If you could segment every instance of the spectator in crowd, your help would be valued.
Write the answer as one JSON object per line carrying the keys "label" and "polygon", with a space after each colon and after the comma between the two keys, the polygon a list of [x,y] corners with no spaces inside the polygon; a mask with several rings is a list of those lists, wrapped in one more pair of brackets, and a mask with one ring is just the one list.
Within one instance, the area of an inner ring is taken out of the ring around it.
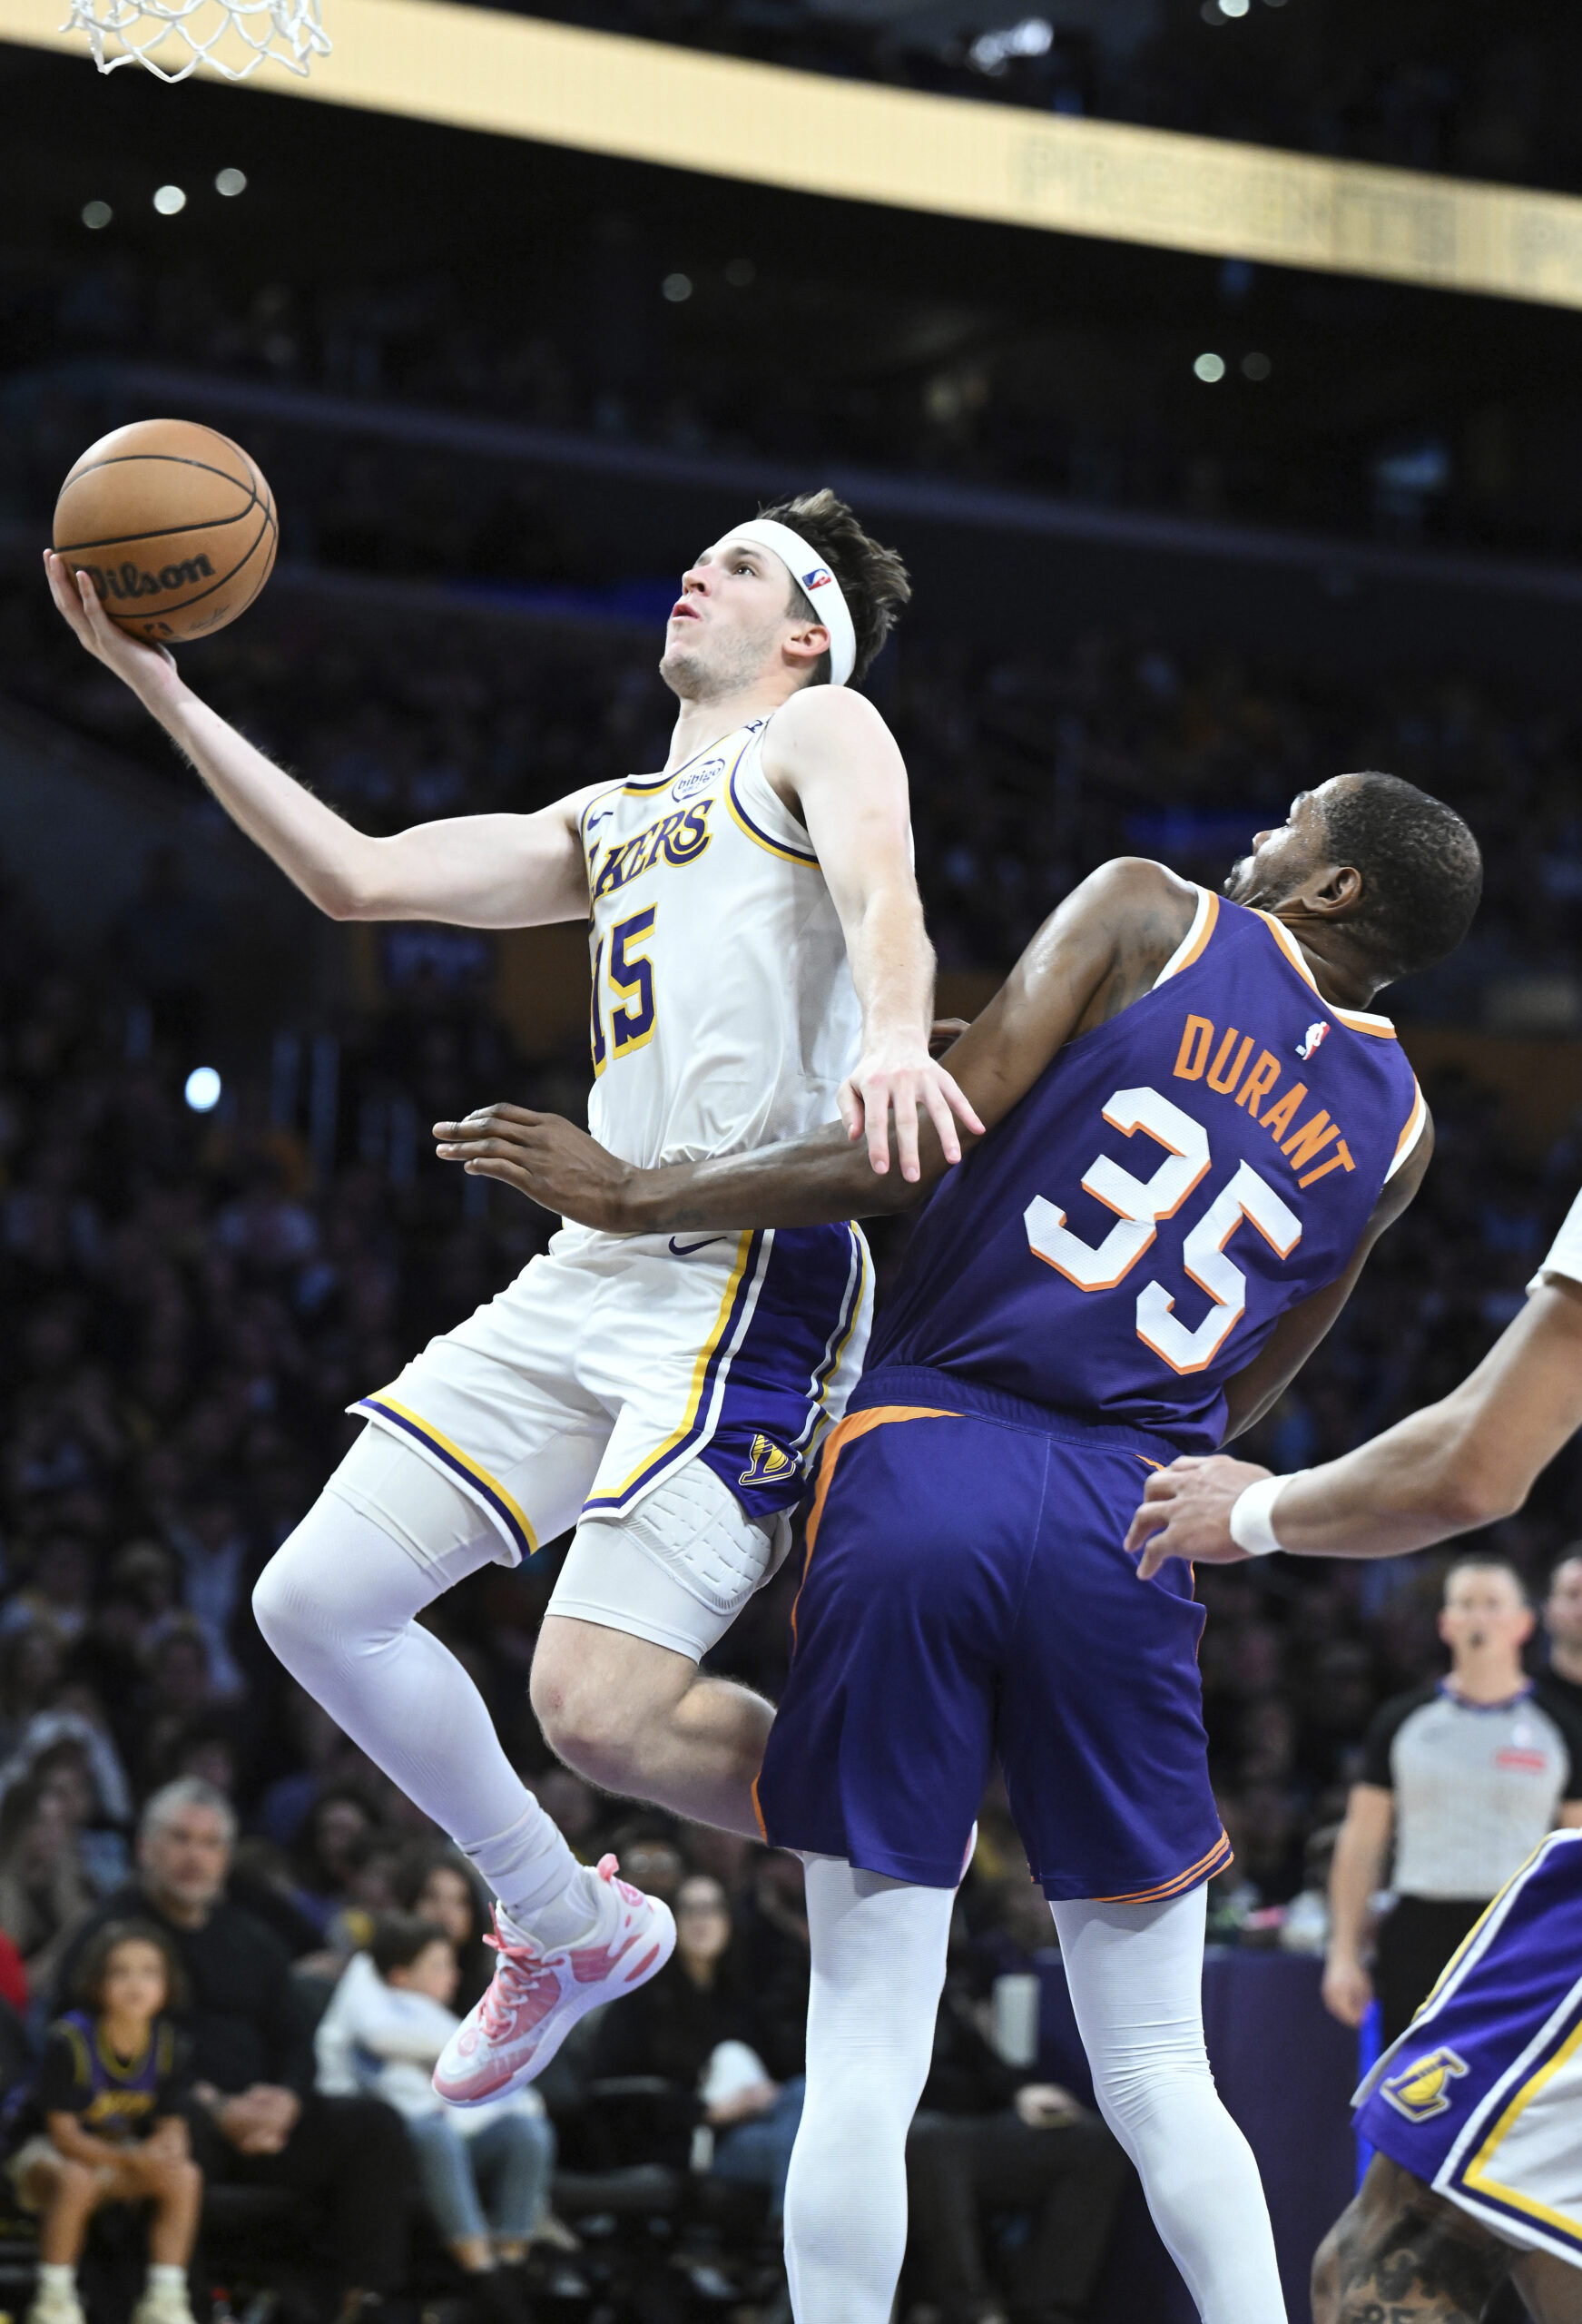
{"label": "spectator in crowd", "polygon": [[1552,1569],[1543,1611],[1543,1623],[1548,1643],[1547,1690],[1556,1700],[1567,1703],[1582,1718],[1582,1543],[1571,1544]]}
{"label": "spectator in crowd", "polygon": [[105,2203],[151,2204],[146,2283],[133,2324],[192,2324],[186,2280],[198,2226],[202,2181],[190,2151],[182,2046],[171,2014],[182,2001],[182,1969],[164,1934],[152,1924],[117,1920],[103,1926],[77,1962],[74,2007],[52,2025],[19,2128],[21,2142],[6,2166],[23,2208],[40,2213],[40,2265],[28,2324],[85,2324],[75,2277],[92,2215]]}
{"label": "spectator in crowd", "polygon": [[[941,1995],[931,2068],[907,2143],[910,2290],[948,2324],[982,2324],[1004,2311],[1013,2324],[1075,2324],[1086,2317],[1130,2169],[1124,2153],[1089,2103],[1061,2083],[1039,2080],[1004,2062],[991,2037],[993,2007],[959,1956],[952,1964]],[[1009,2211],[1026,2215],[1027,2232],[1007,2244],[997,2286],[990,2256],[990,2220]],[[1048,1939],[1047,1911],[1037,1891],[1025,1883],[1040,1915],[1039,1937]],[[1086,2085],[1086,2066],[1077,2053],[1071,2071]]]}
{"label": "spectator in crowd", "polygon": [[87,1627],[93,1600],[93,1563],[88,1544],[72,1533],[61,1532],[42,1539],[32,1560],[33,1578],[8,1598],[0,1615],[0,1630],[39,1625],[47,1626],[65,1645],[73,1644]]}
{"label": "spectator in crowd", "polygon": [[79,1711],[57,1709],[38,1714],[27,1726],[17,1750],[0,1771],[0,1798],[15,1781],[33,1777],[44,1799],[57,1805],[74,1833],[77,1855],[94,1895],[102,1896],[119,1884],[127,1871],[127,1834],[133,1817],[132,1794],[110,1737]]}
{"label": "spectator in crowd", "polygon": [[403,1910],[439,1927],[451,1943],[458,1967],[454,2005],[462,2015],[473,2006],[489,1983],[493,1964],[485,1939],[490,1926],[490,1905],[465,1856],[447,1843],[419,1843],[408,1848],[398,1869],[395,1886],[396,1899]]}
{"label": "spectator in crowd", "polygon": [[808,1929],[803,1868],[800,1858],[781,1850],[758,1856],[751,1866],[749,1881],[736,1905],[734,1951],[742,1987],[752,1994],[761,2050],[772,2076],[782,2083],[801,2077],[805,2069],[805,2031],[811,1974],[811,1945]]}
{"label": "spectator in crowd", "polygon": [[[1571,1706],[1525,1675],[1521,1657],[1535,1623],[1523,1582],[1506,1560],[1476,1552],[1456,1559],[1447,1575],[1438,1632],[1450,1652],[1449,1672],[1385,1702],[1368,1730],[1361,1780],[1353,1785],[1331,1871],[1331,1928],[1323,1979],[1325,2005],[1345,2024],[1360,2025],[1377,1988],[1385,2044],[1405,2029],[1449,1958],[1492,1896],[1556,1824],[1582,1825],[1582,1725]],[[1378,1930],[1374,1974],[1365,1966],[1365,1937],[1371,1897],[1381,1888],[1393,1844],[1395,1902]]]}
{"label": "spectator in crowd", "polygon": [[524,2314],[520,2278],[528,2245],[544,2221],[555,2153],[555,2137],[540,2098],[532,2088],[466,2109],[450,2105],[432,2089],[432,2070],[457,2025],[457,1962],[450,1938],[438,1925],[407,1914],[389,1914],[376,1921],[369,1948],[349,1961],[315,2034],[319,2088],[334,2095],[365,2091],[398,2111],[416,2152],[424,2196],[442,2240],[472,2286],[483,2315],[505,2324],[520,2324]]}
{"label": "spectator in crowd", "polygon": [[101,1926],[129,1917],[151,1921],[168,1939],[183,1970],[189,1997],[178,2023],[190,2040],[195,2152],[210,2181],[281,2188],[309,2198],[333,2220],[332,2267],[341,2288],[342,2323],[399,2286],[405,2270],[407,2230],[404,2196],[410,2171],[400,2118],[376,2098],[321,2096],[313,2088],[311,2042],[292,1985],[287,1949],[270,1928],[225,1897],[225,1886],[235,1834],[234,1813],[224,1797],[190,1777],[157,1792],[145,1806],[139,1828],[136,1876],[77,1932],[77,1956]]}
{"label": "spectator in crowd", "polygon": [[61,1788],[31,1777],[13,1784],[0,1802],[0,1925],[23,1956],[30,1988],[36,1995],[49,1993],[75,1930],[94,1903],[94,1895],[84,1868],[68,1805]]}
{"label": "spectator in crowd", "polygon": [[31,1721],[53,1697],[61,1680],[62,1657],[59,1637],[44,1624],[28,1623],[12,1628],[0,1640],[0,1748],[9,1758],[21,1743]]}
{"label": "spectator in crowd", "polygon": [[731,1905],[723,1890],[712,1877],[695,1875],[682,1881],[675,1895],[676,1949],[669,1964],[644,1988],[608,2014],[598,2030],[597,2070],[603,2073],[658,2075],[697,2103],[676,2111],[678,2123],[700,2118],[712,2134],[711,2170],[722,2181],[765,2187],[772,2221],[781,2217],[787,2171],[801,2111],[803,2083],[801,2073],[777,2083],[764,2063],[762,2024],[742,1985],[740,1961],[733,1957]]}
{"label": "spectator in crowd", "polygon": [[351,1787],[339,1787],[323,1792],[310,1810],[297,1852],[298,1901],[326,1935],[338,1917],[353,1900],[359,1875],[367,1865],[375,1833],[375,1820],[366,1800]]}

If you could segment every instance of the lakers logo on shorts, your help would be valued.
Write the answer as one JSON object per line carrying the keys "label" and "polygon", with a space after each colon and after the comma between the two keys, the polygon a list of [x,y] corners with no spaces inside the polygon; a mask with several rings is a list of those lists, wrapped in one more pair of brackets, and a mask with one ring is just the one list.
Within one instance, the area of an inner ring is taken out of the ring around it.
{"label": "lakers logo on shorts", "polygon": [[796,1456],[787,1452],[760,1432],[753,1436],[749,1464],[739,1479],[740,1485],[744,1486],[781,1482],[797,1472],[799,1465]]}
{"label": "lakers logo on shorts", "polygon": [[1468,2065],[1451,2048],[1440,2047],[1417,2059],[1381,2084],[1381,2095],[1406,2119],[1417,2124],[1449,2110],[1451,2101],[1448,2093],[1450,2082],[1468,2073]]}

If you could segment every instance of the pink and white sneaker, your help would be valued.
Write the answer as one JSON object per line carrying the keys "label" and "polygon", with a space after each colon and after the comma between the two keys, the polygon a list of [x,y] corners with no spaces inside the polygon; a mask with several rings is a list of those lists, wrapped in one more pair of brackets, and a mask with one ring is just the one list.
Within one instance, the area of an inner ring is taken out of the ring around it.
{"label": "pink and white sneaker", "polygon": [[443,2099],[461,2106],[479,2104],[531,2083],[550,2062],[578,2020],[589,2011],[646,1984],[668,1960],[675,1945],[675,1926],[668,1905],[616,1877],[617,1858],[608,1854],[597,1865],[597,1876],[613,1889],[618,1908],[614,1930],[573,1946],[547,1949],[505,1937],[496,1910],[495,1933],[484,1939],[500,1956],[489,1988],[449,2039],[434,2070],[433,2087]]}

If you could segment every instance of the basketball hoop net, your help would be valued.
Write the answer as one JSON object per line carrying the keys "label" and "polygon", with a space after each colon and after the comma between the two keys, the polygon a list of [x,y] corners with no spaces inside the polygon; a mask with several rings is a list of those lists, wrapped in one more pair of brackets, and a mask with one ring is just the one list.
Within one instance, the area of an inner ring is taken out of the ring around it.
{"label": "basketball hoop net", "polygon": [[[320,24],[320,0],[72,0],[64,30],[86,33],[97,70],[104,74],[134,61],[167,83],[181,83],[203,64],[231,82],[243,80],[270,60],[301,76],[308,74],[312,57],[330,54],[333,44]],[[106,54],[107,38],[120,44],[121,54]],[[152,52],[162,47],[165,56],[158,59]]]}

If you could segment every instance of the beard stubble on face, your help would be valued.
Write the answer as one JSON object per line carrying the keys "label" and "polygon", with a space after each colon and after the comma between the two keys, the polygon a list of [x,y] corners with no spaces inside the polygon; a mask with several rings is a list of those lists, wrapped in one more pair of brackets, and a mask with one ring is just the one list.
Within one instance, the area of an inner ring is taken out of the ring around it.
{"label": "beard stubble on face", "polygon": [[660,676],[679,700],[703,703],[740,693],[766,674],[771,658],[775,629],[766,626],[761,634],[736,631],[678,644],[669,644],[659,665]]}

